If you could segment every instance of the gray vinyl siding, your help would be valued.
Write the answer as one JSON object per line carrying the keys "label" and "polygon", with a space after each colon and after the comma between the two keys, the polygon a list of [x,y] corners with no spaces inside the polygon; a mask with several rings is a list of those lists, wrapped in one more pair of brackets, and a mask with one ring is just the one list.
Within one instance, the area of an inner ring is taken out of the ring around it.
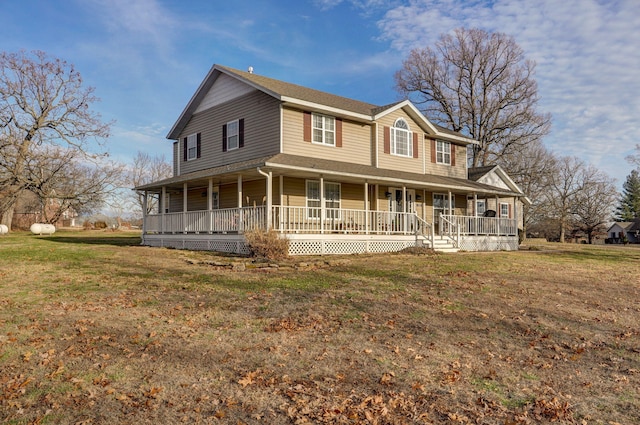
{"label": "gray vinyl siding", "polygon": [[180,154],[179,149],[180,145],[177,141],[173,143],[173,177],[175,177],[179,175],[179,169],[178,167],[180,158],[179,155]]}
{"label": "gray vinyl siding", "polygon": [[[179,168],[180,174],[184,174],[208,168],[215,167],[279,153],[280,147],[280,108],[279,101],[270,96],[258,91],[254,91],[246,95],[221,104],[194,115],[180,135],[177,159],[180,164]],[[244,147],[226,152],[222,151],[222,126],[227,123],[239,119],[244,119]],[[194,133],[201,133],[201,157],[190,161],[184,161],[184,138]]]}

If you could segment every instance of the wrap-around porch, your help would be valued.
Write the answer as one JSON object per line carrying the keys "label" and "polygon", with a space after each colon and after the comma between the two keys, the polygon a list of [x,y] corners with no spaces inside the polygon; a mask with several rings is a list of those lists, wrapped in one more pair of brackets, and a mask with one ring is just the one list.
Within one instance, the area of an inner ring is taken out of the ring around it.
{"label": "wrap-around porch", "polygon": [[[356,247],[356,252],[380,252],[397,250],[411,246],[425,246],[436,249],[448,250],[476,250],[480,247],[489,247],[493,244],[503,249],[517,249],[517,224],[516,219],[440,214],[437,226],[425,221],[414,212],[395,212],[346,209],[332,209],[280,206],[253,206],[249,207],[153,214],[148,214],[144,221],[143,232],[146,244],[168,246],[192,249],[213,249],[224,251],[243,252],[246,248],[243,244],[243,234],[247,231],[258,229],[263,230],[271,229],[290,239],[292,246],[291,254],[352,253],[350,248],[336,248],[344,244]],[[324,247],[329,240],[335,252],[328,252]],[[217,240],[222,243],[202,244],[208,240]]]}
{"label": "wrap-around porch", "polygon": [[[391,252],[415,246],[457,250],[518,249],[517,194],[461,179],[393,172],[370,167],[344,172],[342,164],[327,161],[302,167],[285,163],[289,156],[280,162],[251,162],[235,168],[214,169],[165,180],[143,188],[146,199],[156,198],[155,211],[145,213],[143,219],[143,245],[239,252],[248,252],[243,236],[247,231],[258,229],[275,231],[290,240],[290,254],[317,254],[371,252]],[[493,216],[483,216],[477,206],[493,207]]]}

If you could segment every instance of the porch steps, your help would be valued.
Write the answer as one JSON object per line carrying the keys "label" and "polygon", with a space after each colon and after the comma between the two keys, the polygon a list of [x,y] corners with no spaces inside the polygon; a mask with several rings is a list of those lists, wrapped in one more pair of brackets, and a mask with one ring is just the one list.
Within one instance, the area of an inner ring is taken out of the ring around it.
{"label": "porch steps", "polygon": [[434,245],[433,247],[434,251],[444,253],[454,253],[459,251],[451,241],[447,239],[444,239],[437,237],[434,240]]}

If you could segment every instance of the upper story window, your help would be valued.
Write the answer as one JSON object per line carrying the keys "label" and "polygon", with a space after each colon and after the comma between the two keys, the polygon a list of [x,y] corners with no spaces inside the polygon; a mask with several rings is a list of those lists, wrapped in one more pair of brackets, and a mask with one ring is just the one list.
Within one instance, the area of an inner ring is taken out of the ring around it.
{"label": "upper story window", "polygon": [[197,157],[197,136],[198,135],[194,134],[193,135],[189,135],[187,138],[187,153],[188,151],[187,159],[189,160],[196,159]]}
{"label": "upper story window", "polygon": [[244,119],[240,119],[231,121],[223,125],[222,132],[223,139],[222,144],[223,144],[222,148],[223,152],[238,149],[244,147]]}
{"label": "upper story window", "polygon": [[510,218],[510,205],[507,203],[500,203],[500,217],[503,218]]}
{"label": "upper story window", "polygon": [[317,114],[312,114],[313,132],[313,143],[335,146],[335,118],[333,117]]}
{"label": "upper story window", "polygon": [[227,123],[227,150],[233,150],[239,148],[239,124],[238,120],[236,120],[231,122]]}
{"label": "upper story window", "polygon": [[400,118],[395,121],[394,125],[391,129],[391,153],[395,155],[413,157],[413,150],[412,135],[408,123],[402,118]]}
{"label": "upper story window", "polygon": [[201,134],[199,133],[189,135],[183,139],[183,145],[184,153],[183,157],[184,161],[190,161],[201,157]]}
{"label": "upper story window", "polygon": [[436,142],[436,162],[440,164],[444,164],[451,165],[451,143],[438,140]]}

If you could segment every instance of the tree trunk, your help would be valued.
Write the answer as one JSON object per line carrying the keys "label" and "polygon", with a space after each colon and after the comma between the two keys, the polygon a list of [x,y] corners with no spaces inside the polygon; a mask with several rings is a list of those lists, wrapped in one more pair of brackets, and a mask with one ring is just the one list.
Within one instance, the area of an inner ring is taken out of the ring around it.
{"label": "tree trunk", "polygon": [[7,208],[2,214],[0,218],[0,223],[6,225],[10,231],[12,227],[12,221],[15,209],[15,204],[13,204]]}

